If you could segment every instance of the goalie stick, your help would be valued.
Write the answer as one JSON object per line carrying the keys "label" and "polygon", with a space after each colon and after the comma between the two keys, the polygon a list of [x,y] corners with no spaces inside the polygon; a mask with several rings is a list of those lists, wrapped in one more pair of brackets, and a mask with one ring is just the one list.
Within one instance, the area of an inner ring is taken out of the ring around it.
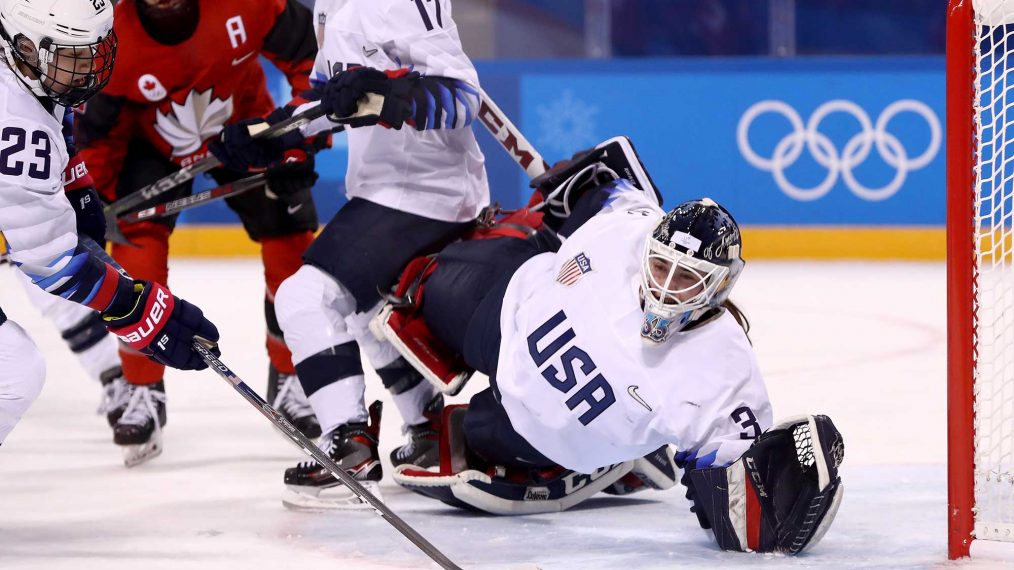
{"label": "goalie stick", "polygon": [[[463,570],[379,500],[321,450],[316,445],[234,373],[201,342],[194,340],[192,346],[210,368],[226,381],[290,440],[321,465],[325,467],[364,503],[370,507],[441,567],[447,570]],[[86,236],[82,236],[81,241],[86,248],[95,255],[111,265],[114,269],[126,276],[126,272],[107,252]]]}

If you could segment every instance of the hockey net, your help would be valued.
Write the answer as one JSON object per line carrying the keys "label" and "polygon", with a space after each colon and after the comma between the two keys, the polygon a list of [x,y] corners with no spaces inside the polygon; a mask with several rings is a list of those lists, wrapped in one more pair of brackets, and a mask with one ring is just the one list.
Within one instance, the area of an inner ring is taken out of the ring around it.
{"label": "hockey net", "polygon": [[[1014,264],[1012,229],[1014,225],[1014,0],[950,0],[947,29],[948,199],[947,210],[948,256],[948,373],[949,557],[978,556],[979,548],[1014,553]],[[996,547],[1006,541],[1011,549]]]}

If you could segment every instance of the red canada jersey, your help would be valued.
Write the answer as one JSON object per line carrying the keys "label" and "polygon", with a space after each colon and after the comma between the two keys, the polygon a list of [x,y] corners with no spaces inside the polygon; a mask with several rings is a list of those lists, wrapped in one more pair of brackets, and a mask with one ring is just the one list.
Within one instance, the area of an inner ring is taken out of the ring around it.
{"label": "red canada jersey", "polygon": [[147,34],[139,19],[134,1],[124,0],[116,5],[114,25],[119,44],[111,82],[77,114],[74,134],[100,191],[112,200],[116,181],[130,142],[141,138],[181,167],[207,157],[206,141],[217,135],[225,124],[248,118],[265,115],[275,109],[258,56],[263,54],[286,74],[294,95],[309,88],[309,78],[316,52],[311,12],[294,0],[202,0],[199,5],[199,23],[191,37],[176,45],[163,45]]}

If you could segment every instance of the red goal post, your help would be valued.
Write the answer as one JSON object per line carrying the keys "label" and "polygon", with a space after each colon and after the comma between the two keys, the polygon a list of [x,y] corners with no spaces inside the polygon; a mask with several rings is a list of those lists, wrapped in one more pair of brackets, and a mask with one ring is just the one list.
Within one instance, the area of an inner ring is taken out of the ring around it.
{"label": "red goal post", "polygon": [[947,108],[948,475],[948,528],[949,558],[971,555],[1014,559],[1014,257],[1012,233],[1014,226],[1014,0],[950,0],[948,5],[946,73]]}

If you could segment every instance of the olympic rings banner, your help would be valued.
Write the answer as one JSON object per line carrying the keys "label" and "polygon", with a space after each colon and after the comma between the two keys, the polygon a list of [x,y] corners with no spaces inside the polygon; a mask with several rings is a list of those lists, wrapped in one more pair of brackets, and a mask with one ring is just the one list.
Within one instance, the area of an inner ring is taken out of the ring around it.
{"label": "olympic rings banner", "polygon": [[614,135],[625,134],[631,138],[668,203],[707,195],[728,206],[742,224],[777,225],[943,226],[945,218],[943,130],[944,108],[944,72],[942,59],[858,58],[845,60],[709,60],[602,64],[597,73],[527,73],[520,79],[521,128],[550,162]]}

